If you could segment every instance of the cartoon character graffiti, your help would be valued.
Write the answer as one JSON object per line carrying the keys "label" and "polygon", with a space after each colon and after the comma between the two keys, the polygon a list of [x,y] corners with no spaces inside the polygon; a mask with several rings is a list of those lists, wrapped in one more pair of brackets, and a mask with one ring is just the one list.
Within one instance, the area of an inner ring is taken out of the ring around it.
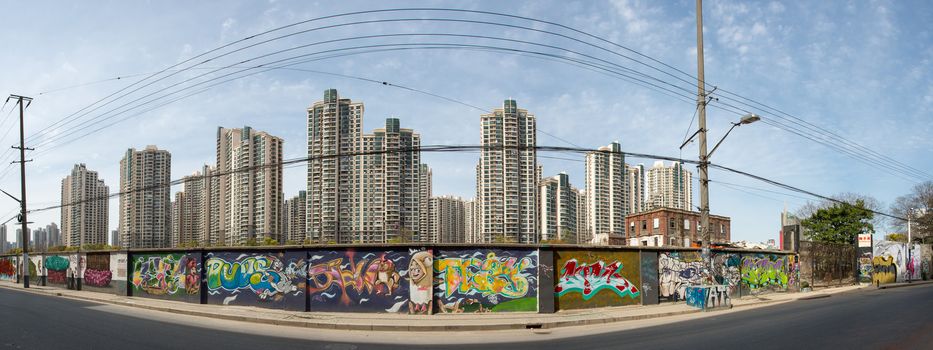
{"label": "cartoon character graffiti", "polygon": [[577,259],[569,259],[561,269],[558,283],[554,290],[558,297],[571,293],[581,293],[584,301],[590,300],[594,296],[603,290],[608,290],[623,298],[636,298],[640,293],[637,287],[622,275],[623,263],[616,261],[606,264],[602,259],[590,264],[577,262]]}
{"label": "cartoon character graffiti", "polygon": [[659,277],[659,296],[663,299],[674,301],[682,300],[685,296],[685,286],[701,284],[703,281],[704,272],[706,269],[700,256],[697,252],[670,252],[660,254],[658,259]]}
{"label": "cartoon character graffiti", "polygon": [[432,278],[431,271],[433,264],[433,258],[430,252],[424,251],[420,251],[411,256],[408,272],[409,288],[409,314],[429,314],[432,309]]}
{"label": "cartoon character graffiti", "polygon": [[378,288],[380,285],[384,285],[388,290],[387,294],[392,294],[399,285],[401,277],[396,271],[394,263],[390,260],[386,259],[378,259],[374,261],[374,265],[376,265],[376,277],[374,283],[374,287]]}

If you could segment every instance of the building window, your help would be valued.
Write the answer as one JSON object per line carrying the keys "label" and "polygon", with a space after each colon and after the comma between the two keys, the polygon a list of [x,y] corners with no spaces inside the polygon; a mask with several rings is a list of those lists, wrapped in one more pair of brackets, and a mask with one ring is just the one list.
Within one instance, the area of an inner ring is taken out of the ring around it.
{"label": "building window", "polygon": [[653,221],[653,227],[654,229],[658,229],[660,225],[659,224],[660,221],[659,218],[654,218]]}
{"label": "building window", "polygon": [[659,243],[659,239],[658,237],[654,237],[654,246],[660,246]]}
{"label": "building window", "polygon": [[642,230],[647,230],[647,222],[646,220],[642,220]]}
{"label": "building window", "polygon": [[669,221],[669,228],[671,229],[675,229],[676,227],[676,220],[674,218],[670,218]]}

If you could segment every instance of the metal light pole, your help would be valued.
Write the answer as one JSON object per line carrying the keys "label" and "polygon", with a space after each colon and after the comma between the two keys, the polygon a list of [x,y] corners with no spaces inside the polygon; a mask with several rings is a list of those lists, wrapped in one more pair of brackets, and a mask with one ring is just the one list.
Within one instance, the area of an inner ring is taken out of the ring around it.
{"label": "metal light pole", "polygon": [[[913,263],[911,257],[911,215],[914,209],[910,208],[907,214],[907,243],[906,248],[907,263],[909,267],[912,267]],[[907,268],[907,282],[911,284],[912,274],[912,268]]]}

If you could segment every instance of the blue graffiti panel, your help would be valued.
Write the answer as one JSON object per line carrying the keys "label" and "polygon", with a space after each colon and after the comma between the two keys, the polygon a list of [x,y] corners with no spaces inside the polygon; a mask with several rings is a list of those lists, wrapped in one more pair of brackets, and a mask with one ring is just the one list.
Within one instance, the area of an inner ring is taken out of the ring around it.
{"label": "blue graffiti panel", "polygon": [[204,266],[207,291],[207,300],[209,304],[226,305],[242,305],[301,311],[305,310],[306,252],[280,251],[232,251],[230,252],[213,252],[207,253]]}

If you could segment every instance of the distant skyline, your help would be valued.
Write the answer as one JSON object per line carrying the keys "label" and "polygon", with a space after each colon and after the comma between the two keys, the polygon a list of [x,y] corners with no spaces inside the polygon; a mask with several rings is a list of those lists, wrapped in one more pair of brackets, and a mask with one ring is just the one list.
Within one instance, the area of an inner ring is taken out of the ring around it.
{"label": "distant skyline", "polygon": [[[171,179],[179,179],[215,162],[217,127],[238,128],[248,125],[284,139],[284,159],[307,157],[307,108],[329,88],[337,88],[343,97],[365,103],[364,130],[376,129],[391,117],[422,134],[422,144],[480,144],[480,117],[511,97],[537,117],[537,145],[596,147],[620,140],[623,151],[697,159],[697,143],[678,150],[685,137],[696,129],[693,103],[609,76],[540,57],[473,50],[407,50],[336,57],[295,66],[300,70],[275,70],[240,79],[143,114],[53,151],[41,153],[62,141],[27,143],[38,148],[27,168],[30,209],[53,205],[60,201],[61,181],[75,164],[84,163],[113,189],[119,187],[119,163],[127,149],[155,145],[172,153]],[[706,75],[709,84],[759,100],[928,173],[933,171],[933,121],[933,32],[933,4],[924,1],[808,2],[796,3],[719,1],[704,4]],[[23,3],[0,15],[10,29],[0,34],[8,55],[0,56],[4,69],[0,95],[20,94],[36,98],[27,111],[26,137],[151,73],[221,45],[273,28],[311,18],[389,5],[368,3],[236,2],[217,3],[148,2]],[[693,75],[696,71],[694,1],[657,2],[621,1],[547,1],[515,3],[409,2],[391,6],[456,7],[515,14],[564,24],[622,44]],[[874,196],[886,206],[898,196],[908,193],[913,184],[872,164],[865,164],[809,140],[761,122],[735,129],[711,161],[826,195],[849,191]],[[800,193],[789,196],[739,186],[786,192],[748,178],[712,169],[711,213],[732,218],[732,240],[762,241],[777,238],[783,208],[793,211],[805,202]],[[333,38],[390,33],[454,33],[503,37],[573,48],[635,68],[630,61],[543,34],[475,24],[418,21],[401,23],[372,23],[296,35],[205,66],[219,67],[261,54]],[[425,153],[422,162],[433,168],[433,194],[474,198],[476,153]],[[2,189],[19,196],[19,168],[6,171],[13,152],[5,150],[18,140],[15,113],[8,104],[0,112],[0,183]],[[566,171],[575,187],[583,188],[583,155],[538,152],[544,178]],[[413,12],[344,18],[340,21],[364,21],[379,18],[465,18],[527,25],[520,21],[446,13]],[[711,106],[708,118],[711,147],[738,117]],[[306,187],[306,167],[284,168],[284,196],[289,199]],[[409,90],[321,72],[384,81],[461,101],[486,111]],[[34,227],[61,222],[59,210],[31,214]],[[403,39],[372,39],[340,45],[373,45],[388,41],[441,42],[438,36]],[[539,47],[477,39],[459,39],[466,43],[544,50]],[[0,223],[19,211],[14,200],[0,199]],[[109,229],[118,228],[117,198],[110,203]],[[87,119],[143,95],[135,95],[82,118]],[[651,165],[655,160],[626,157],[626,163]],[[74,125],[51,134],[64,135],[77,129]],[[694,175],[694,192],[699,192],[695,167],[687,166]],[[752,110],[768,119],[768,111]],[[185,78],[206,72],[182,73]]]}

